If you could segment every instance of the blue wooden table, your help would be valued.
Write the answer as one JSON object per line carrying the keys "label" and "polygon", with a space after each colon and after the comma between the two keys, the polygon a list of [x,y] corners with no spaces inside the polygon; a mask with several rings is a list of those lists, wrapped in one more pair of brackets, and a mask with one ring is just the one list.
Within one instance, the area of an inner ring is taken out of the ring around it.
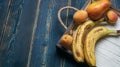
{"label": "blue wooden table", "polygon": [[[60,24],[57,17],[57,13],[59,9],[65,6],[72,6],[80,9],[83,5],[85,2],[85,0],[0,0],[0,67],[80,67],[80,64],[73,62],[68,59],[57,54],[56,49],[56,45],[58,41],[62,35],[65,31],[63,27]],[[62,13],[62,18],[66,25],[70,26],[69,25],[72,21],[72,16],[74,12],[75,11],[67,10]],[[118,8],[120,8],[120,6],[119,6],[115,4],[120,3],[120,1],[118,0],[112,0],[113,5]]]}

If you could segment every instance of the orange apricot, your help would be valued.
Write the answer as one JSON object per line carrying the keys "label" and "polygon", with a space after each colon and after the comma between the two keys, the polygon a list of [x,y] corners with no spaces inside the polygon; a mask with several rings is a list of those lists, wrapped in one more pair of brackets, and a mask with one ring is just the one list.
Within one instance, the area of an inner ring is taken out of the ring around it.
{"label": "orange apricot", "polygon": [[59,44],[60,42],[60,45],[67,49],[71,49],[72,44],[72,40],[73,40],[72,36],[67,34],[64,34],[61,38]]}
{"label": "orange apricot", "polygon": [[112,25],[114,25],[118,19],[118,17],[117,13],[112,10],[109,10],[107,13],[108,22]]}
{"label": "orange apricot", "polygon": [[74,13],[73,18],[73,19],[76,23],[80,24],[84,22],[85,22],[88,17],[88,15],[86,11],[84,10],[78,10],[78,11]]}

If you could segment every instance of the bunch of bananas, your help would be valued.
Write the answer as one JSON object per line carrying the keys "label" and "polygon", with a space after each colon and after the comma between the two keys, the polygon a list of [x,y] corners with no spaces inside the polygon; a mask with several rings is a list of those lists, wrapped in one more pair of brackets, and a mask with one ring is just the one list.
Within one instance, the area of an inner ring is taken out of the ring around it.
{"label": "bunch of bananas", "polygon": [[[59,42],[59,44],[60,44],[65,48],[72,51],[72,53],[74,57],[77,62],[84,62],[86,59],[86,61],[89,65],[93,67],[93,66],[95,67],[96,66],[96,62],[95,51],[94,53],[95,49],[95,45],[98,40],[103,37],[107,35],[120,35],[120,30],[111,30],[107,28],[104,26],[97,26],[97,24],[99,24],[105,20],[112,23],[111,24],[115,23],[117,21],[118,17],[116,13],[110,10],[109,11],[108,8],[109,8],[111,4],[110,1],[106,0],[103,0],[95,2],[94,3],[89,6],[88,5],[87,12],[84,10],[79,10],[75,13],[73,17],[74,21],[74,23],[75,21],[77,25],[78,24],[73,33],[73,35],[70,35],[67,33],[62,36]],[[105,19],[107,18],[103,18],[104,14],[107,10],[108,10],[107,17],[108,17],[107,20]],[[91,10],[92,11],[94,11],[95,6],[98,7],[99,5],[98,11],[96,9],[95,13],[96,12],[95,14],[92,12],[91,14]],[[100,11],[105,11],[100,15],[99,16],[100,17],[96,17],[99,15],[95,15],[97,14],[102,12]],[[103,8],[102,7],[106,6],[107,7]],[[103,5],[101,8],[101,4]],[[99,10],[100,7],[101,10]],[[88,16],[87,14],[88,12]],[[89,15],[89,19],[88,17]]]}
{"label": "bunch of bananas", "polygon": [[84,62],[84,57],[85,59],[90,66],[96,66],[96,60],[94,51],[95,49],[95,45],[96,43],[100,38],[105,36],[106,35],[110,35],[117,34],[118,36],[119,30],[110,30],[107,28],[103,26],[101,26],[93,27],[96,25],[95,22],[94,22],[90,20],[87,21],[83,24],[79,25],[75,31],[73,37],[72,49],[73,55],[76,61],[80,62]]}
{"label": "bunch of bananas", "polygon": [[[96,59],[94,51],[95,49],[95,45],[98,40],[103,37],[107,35],[120,34],[119,32],[120,30],[110,30],[107,28],[103,26],[97,26],[98,23],[99,25],[99,23],[104,21],[105,20],[109,22],[113,23],[111,22],[113,21],[115,23],[116,22],[118,18],[117,14],[112,11],[109,10],[108,9],[109,8],[111,4],[110,1],[105,0],[103,1],[97,1],[93,3],[88,6],[87,11],[88,15],[91,20],[88,20],[84,19],[84,17],[81,16],[85,16],[85,18],[87,17],[86,13],[85,15],[85,10],[84,12],[79,10],[79,11],[76,12],[73,17],[74,21],[78,23],[78,21],[80,25],[77,27],[73,35],[72,50],[73,55],[76,61],[79,62],[84,62],[84,58],[85,59],[87,63],[91,66],[96,66]],[[108,10],[108,11],[107,15],[108,19],[106,20],[106,19],[103,14],[106,12],[107,12],[107,10]],[[83,20],[85,21],[87,22],[85,22],[80,23],[81,20]],[[95,8],[98,8],[98,10],[95,10]],[[105,6],[107,7],[103,9],[104,6]],[[99,14],[99,15],[96,14],[100,13]],[[102,4],[103,6],[100,5]],[[95,22],[93,21],[96,20]],[[112,21],[111,21],[109,20],[113,20]],[[99,5],[99,9],[98,7]],[[101,18],[103,19],[100,19]]]}

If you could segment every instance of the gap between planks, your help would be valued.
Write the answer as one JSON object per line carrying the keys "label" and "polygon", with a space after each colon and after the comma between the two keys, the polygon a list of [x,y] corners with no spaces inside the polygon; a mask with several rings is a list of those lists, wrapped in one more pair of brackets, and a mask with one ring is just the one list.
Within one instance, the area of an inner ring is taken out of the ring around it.
{"label": "gap between planks", "polygon": [[31,40],[29,53],[28,57],[27,66],[28,67],[30,67],[31,56],[32,54],[32,50],[33,46],[32,48],[34,39],[35,34],[34,36],[37,26],[38,20],[40,10],[40,6],[41,0],[38,0],[37,5],[35,17],[33,28],[33,30]]}

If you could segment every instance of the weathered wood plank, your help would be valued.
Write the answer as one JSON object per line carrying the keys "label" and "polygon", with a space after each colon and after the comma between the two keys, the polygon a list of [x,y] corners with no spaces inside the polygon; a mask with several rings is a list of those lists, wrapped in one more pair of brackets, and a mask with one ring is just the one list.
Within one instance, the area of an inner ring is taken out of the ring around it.
{"label": "weathered wood plank", "polygon": [[[8,13],[10,8],[10,3],[12,2],[10,0],[0,0],[0,42],[2,39],[3,35],[2,35],[4,30],[3,29],[4,29],[4,25],[5,25],[7,18],[6,18],[8,16]],[[2,67],[2,58],[0,58],[0,67]],[[2,52],[2,49],[0,49],[0,53]],[[0,48],[3,46],[0,44]],[[0,54],[1,55],[1,54]]]}
{"label": "weathered wood plank", "polygon": [[[55,46],[58,40],[58,35],[60,37],[61,34],[62,34],[63,34],[62,30],[64,30],[57,27],[62,27],[57,20],[57,16],[58,8],[59,10],[61,6],[64,7],[62,6],[66,6],[72,3],[69,3],[69,0],[65,0],[67,1],[63,0],[59,1],[61,0],[53,0],[49,3],[53,3],[49,5],[53,7],[49,8],[50,11],[51,9],[51,17],[50,24],[51,22],[50,27],[49,31],[50,29],[49,36],[48,50],[46,56],[47,59],[45,60],[47,60],[46,65],[46,67],[62,67],[64,62],[64,58],[60,57],[62,58],[58,57],[58,56],[56,52],[56,47]],[[64,11],[62,15],[63,15],[64,19],[63,19],[66,24],[69,24],[67,23],[68,19],[68,12]],[[60,33],[59,29],[60,31],[61,29],[61,33]],[[59,35],[55,34],[58,33]],[[54,4],[55,3],[57,4]]]}
{"label": "weathered wood plank", "polygon": [[119,9],[120,11],[120,4],[119,6],[120,0],[111,0],[112,4],[112,6]]}
{"label": "weathered wood plank", "polygon": [[25,67],[27,64],[29,52],[29,48],[31,43],[33,28],[35,23],[35,19],[36,15],[35,16],[37,4],[38,0],[11,0],[12,1],[11,4],[10,9],[9,16],[7,16],[8,20],[5,25],[4,32],[2,35],[3,35],[3,37],[1,41],[1,46],[2,44],[1,48],[3,48],[0,54],[1,63],[0,64],[1,67]]}
{"label": "weathered wood plank", "polygon": [[4,29],[3,31],[4,28],[5,23],[6,25],[7,17],[9,12],[11,0],[0,0],[0,42],[1,40]]}
{"label": "weathered wood plank", "polygon": [[[35,35],[35,38],[32,50],[31,62],[30,66],[33,67],[45,66],[50,67],[57,67],[61,65],[62,60],[59,56],[59,59],[56,53],[56,49],[55,46],[57,42],[60,37],[60,35],[61,35],[65,32],[64,31],[57,19],[57,13],[58,9],[68,4],[66,3],[69,1],[64,1],[63,3],[63,0],[59,1],[61,0],[56,0],[46,1],[42,0],[41,3],[40,14],[39,14],[40,16],[39,17],[38,24]],[[53,36],[57,34],[61,34],[56,36]],[[52,35],[50,34],[53,33]],[[43,6],[45,7],[42,7]]]}
{"label": "weathered wood plank", "polygon": [[[15,36],[16,32],[16,28],[18,24],[20,13],[21,15],[21,9],[19,4],[21,4],[21,1],[18,2],[20,3],[16,3],[16,1],[9,0],[10,2],[8,13],[7,12],[8,16],[7,14],[5,21],[6,20],[4,23],[2,31],[3,31],[1,35],[2,35],[1,42],[0,41],[1,48],[0,46],[1,50],[0,55],[1,61],[0,59],[1,63],[0,63],[2,67],[10,66],[10,67],[14,65],[12,65],[14,62],[14,49],[13,46],[14,48],[13,44],[13,40]],[[13,49],[11,49],[12,47]]]}

